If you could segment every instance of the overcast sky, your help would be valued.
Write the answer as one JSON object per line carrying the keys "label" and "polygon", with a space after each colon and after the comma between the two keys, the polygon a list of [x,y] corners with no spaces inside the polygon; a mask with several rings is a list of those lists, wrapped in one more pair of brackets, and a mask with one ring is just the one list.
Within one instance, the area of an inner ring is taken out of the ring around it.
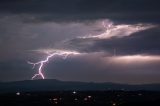
{"label": "overcast sky", "polygon": [[[33,62],[37,62],[41,60],[45,60],[48,54],[57,51],[74,51],[79,54],[77,55],[70,54],[65,60],[61,55],[48,59],[50,60],[44,66],[42,71],[46,79],[56,79],[68,81],[104,82],[129,83],[129,84],[154,83],[160,83],[160,11],[159,0],[0,0],[0,77],[0,81],[9,81],[30,80],[34,74],[38,73],[38,65],[32,70],[32,64],[28,64],[27,61]],[[42,78],[40,76],[34,79]]]}

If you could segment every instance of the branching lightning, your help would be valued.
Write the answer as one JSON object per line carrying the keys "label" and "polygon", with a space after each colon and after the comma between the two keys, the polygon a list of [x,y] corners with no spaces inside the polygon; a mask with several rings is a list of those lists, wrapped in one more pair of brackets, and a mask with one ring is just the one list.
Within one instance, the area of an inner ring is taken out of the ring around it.
{"label": "branching lightning", "polygon": [[33,75],[32,80],[39,76],[43,78],[41,79],[45,79],[45,77],[43,73],[43,69],[45,64],[48,62],[49,62],[50,59],[56,56],[62,56],[63,59],[65,59],[70,55],[77,55],[81,53],[74,51],[68,51],[58,50],[60,51],[56,51],[50,54],[43,60],[35,63],[31,62],[28,61],[28,64],[32,64],[33,66],[33,70],[37,64],[39,66],[38,71],[37,73]]}
{"label": "branching lightning", "polygon": [[[97,35],[81,36],[76,38],[80,38],[83,39],[90,38],[107,39],[111,38],[112,37],[118,37],[129,36],[134,33],[137,32],[148,29],[149,28],[155,27],[152,25],[147,24],[145,25],[141,24],[129,25],[124,24],[118,25],[113,24],[113,23],[108,21],[106,24],[103,20],[102,25],[105,29],[106,30],[102,33]],[[27,63],[33,65],[33,69],[36,67],[34,66],[38,66],[38,71],[37,73],[33,75],[32,79],[34,79],[39,76],[43,78],[41,79],[45,79],[45,77],[43,73],[44,69],[43,71],[44,65],[48,62],[49,62],[50,59],[56,56],[62,56],[63,59],[65,59],[70,55],[77,55],[81,53],[74,51],[58,50],[54,50],[50,49],[48,50],[42,49],[44,50],[36,50],[34,51],[42,52],[47,54],[47,57],[43,60],[35,63],[27,61],[29,62]],[[114,56],[116,56],[116,49],[114,49]]]}

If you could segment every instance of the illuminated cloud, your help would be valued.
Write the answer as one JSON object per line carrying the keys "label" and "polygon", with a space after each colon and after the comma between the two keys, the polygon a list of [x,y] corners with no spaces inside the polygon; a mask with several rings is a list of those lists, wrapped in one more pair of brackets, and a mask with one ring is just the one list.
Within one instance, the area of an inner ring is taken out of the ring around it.
{"label": "illuminated cloud", "polygon": [[111,60],[112,61],[116,63],[125,64],[131,63],[129,64],[136,63],[141,63],[154,62],[158,62],[159,61],[160,63],[160,56],[158,55],[159,56],[153,55],[126,55],[122,56],[113,56]]}
{"label": "illuminated cloud", "polygon": [[134,33],[149,29],[150,28],[156,27],[154,25],[146,24],[140,24],[130,25],[124,24],[118,25],[114,25],[113,22],[108,23],[102,22],[102,24],[104,27],[105,29],[106,27],[106,31],[98,35],[91,35],[80,37],[79,38],[87,39],[88,38],[95,38],[104,39],[108,39],[113,37],[117,37],[120,38],[125,36],[129,36]]}
{"label": "illuminated cloud", "polygon": [[55,49],[49,48],[51,49],[47,48],[49,49],[42,49],[32,50],[30,51],[44,54],[48,54],[48,55],[53,53],[60,54],[64,54],[62,53],[69,54],[80,54],[80,52],[72,50],[67,50],[59,49]]}
{"label": "illuminated cloud", "polygon": [[[99,56],[100,59],[97,61],[100,63],[102,63],[102,65],[99,64],[95,66],[99,67],[100,65],[100,69],[107,68],[105,64],[105,61],[108,66],[111,62],[111,64],[116,66],[121,67],[129,64],[131,66],[139,63],[140,65],[152,62],[159,61],[160,61],[160,57],[159,56],[143,55],[137,55],[138,53],[134,55],[123,55],[117,54],[115,50],[117,50],[111,47],[108,49],[113,49],[113,55],[111,55],[110,50],[101,50],[103,51],[98,50],[95,48],[93,47],[99,46],[100,48],[103,46],[99,45],[96,45],[97,42],[101,42],[101,40],[106,40],[106,42],[111,42],[110,45],[114,42],[115,38],[116,39],[116,43],[120,38],[120,40],[124,38],[125,39],[129,37],[131,38],[135,38],[137,37],[133,35],[136,33],[140,33],[138,32],[144,31],[148,29],[154,28],[157,25],[147,24],[138,24],[130,25],[124,24],[116,25],[111,21],[108,20],[104,21],[100,21],[97,23],[103,23],[101,24],[94,24],[92,25],[102,26],[102,30],[105,29],[104,33],[87,36],[77,37],[63,41],[64,42],[57,43],[57,47],[32,50],[32,51],[46,55],[45,59],[43,59],[39,61],[34,63],[32,62],[27,62],[30,64],[34,67],[38,65],[38,69],[36,73],[33,75],[32,79],[34,79],[38,77],[39,76],[44,79],[45,77],[43,70],[44,66],[50,61],[52,60],[50,59],[56,57],[54,56],[59,56],[65,59],[69,56],[75,56],[82,54],[86,54],[81,57],[84,58],[87,56],[91,56],[91,58],[88,58],[90,62],[91,60],[95,61],[93,57],[95,56],[95,57]],[[90,47],[92,47],[96,50],[90,50]],[[88,50],[90,51],[85,51],[84,49]]]}
{"label": "illuminated cloud", "polygon": [[[142,83],[160,82],[160,63],[159,59],[160,51],[160,32],[159,28],[160,18],[160,4],[158,0],[68,0],[14,0],[0,0],[0,46],[1,50],[0,57],[0,80],[6,81],[23,80],[30,79],[36,72],[31,69],[31,65],[26,63],[27,60],[34,62],[45,60],[47,56],[53,53],[57,54],[58,58],[50,59],[50,62],[45,65],[43,73],[48,78],[55,78],[64,80],[81,81],[119,82]],[[78,54],[63,61],[63,54],[73,54],[71,53]],[[30,50],[34,50],[31,53]],[[50,48],[52,49],[45,49]]]}

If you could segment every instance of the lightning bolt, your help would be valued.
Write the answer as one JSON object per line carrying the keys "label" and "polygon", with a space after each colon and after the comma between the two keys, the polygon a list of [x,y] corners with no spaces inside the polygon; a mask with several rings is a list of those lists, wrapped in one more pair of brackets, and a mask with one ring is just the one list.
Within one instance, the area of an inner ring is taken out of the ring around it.
{"label": "lightning bolt", "polygon": [[[108,39],[115,36],[118,37],[129,36],[134,33],[137,32],[148,29],[149,28],[155,27],[152,25],[147,24],[145,25],[141,24],[129,25],[124,24],[118,25],[116,25],[111,22],[104,23],[106,22],[104,21],[103,20],[102,25],[105,29],[106,28],[105,32],[97,35],[82,36],[76,38],[86,39],[87,38],[95,38],[104,39]],[[29,62],[27,63],[33,65],[33,70],[37,65],[39,66],[38,71],[37,73],[33,75],[32,79],[34,79],[38,76],[42,77],[42,79],[45,79],[45,75],[44,77],[43,72],[44,70],[43,69],[45,64],[53,57],[58,56],[56,55],[61,56],[62,56],[63,59],[65,59],[70,55],[76,55],[81,53],[74,51],[57,50],[51,51],[53,50],[41,50],[37,52],[42,52],[48,54],[46,58],[43,60],[35,63],[27,61]],[[114,50],[114,55],[116,55],[116,50]],[[48,53],[51,52],[53,53]]]}
{"label": "lightning bolt", "polygon": [[34,65],[33,66],[32,70],[33,69],[34,69],[36,65],[39,65],[38,72],[39,73],[37,73],[32,76],[32,80],[39,76],[43,79],[45,79],[45,76],[43,74],[43,68],[46,63],[49,62],[50,59],[56,56],[62,56],[63,59],[65,59],[70,55],[77,55],[81,53],[74,51],[55,51],[54,53],[48,54],[48,55],[45,59],[35,63],[28,61],[28,64]]}

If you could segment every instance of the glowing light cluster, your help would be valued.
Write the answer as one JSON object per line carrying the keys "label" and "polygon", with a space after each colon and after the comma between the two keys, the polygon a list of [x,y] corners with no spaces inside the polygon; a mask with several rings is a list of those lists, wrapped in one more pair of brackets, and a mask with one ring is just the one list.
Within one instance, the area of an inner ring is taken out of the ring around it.
{"label": "glowing light cluster", "polygon": [[81,54],[75,51],[69,51],[59,50],[55,51],[54,49],[54,52],[50,54],[48,54],[48,56],[43,60],[35,63],[31,62],[28,61],[28,64],[32,64],[33,66],[33,70],[37,64],[38,66],[39,64],[38,73],[34,74],[32,78],[33,79],[34,79],[39,76],[43,78],[41,79],[45,79],[45,77],[42,72],[43,70],[44,65],[48,62],[49,62],[49,59],[55,56],[62,56],[63,59],[65,59],[70,55],[76,55]]}

